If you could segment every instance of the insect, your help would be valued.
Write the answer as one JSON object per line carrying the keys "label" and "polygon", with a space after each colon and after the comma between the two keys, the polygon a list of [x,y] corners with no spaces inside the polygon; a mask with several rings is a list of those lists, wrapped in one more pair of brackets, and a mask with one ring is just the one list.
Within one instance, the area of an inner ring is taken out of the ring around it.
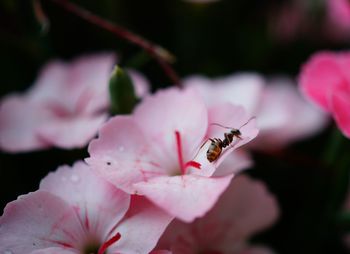
{"label": "insect", "polygon": [[233,141],[234,136],[235,137],[239,139],[243,139],[241,137],[241,133],[240,129],[244,126],[248,124],[251,120],[255,118],[256,117],[252,117],[245,123],[237,129],[235,128],[226,127],[219,124],[214,123],[211,125],[216,125],[224,128],[231,129],[230,132],[224,133],[224,139],[222,140],[219,138],[208,139],[212,142],[211,143],[207,151],[206,155],[209,162],[213,162],[218,159],[221,154],[223,149],[230,145]]}

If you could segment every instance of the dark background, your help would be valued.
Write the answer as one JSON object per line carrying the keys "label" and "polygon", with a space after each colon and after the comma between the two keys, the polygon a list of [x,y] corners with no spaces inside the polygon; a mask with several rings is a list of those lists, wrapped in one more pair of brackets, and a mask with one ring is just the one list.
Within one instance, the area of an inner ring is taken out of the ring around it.
{"label": "dark background", "polygon": [[[324,12],[318,1],[309,1],[315,3],[306,13],[305,24],[299,27],[295,35],[290,38],[281,38],[273,32],[274,25],[278,22],[279,10],[292,1],[242,0],[223,0],[215,3],[204,5],[191,4],[180,0],[153,0],[149,1],[131,0],[112,0],[88,1],[76,1],[95,13],[124,26],[170,50],[178,58],[174,66],[180,76],[200,73],[214,77],[240,71],[256,71],[268,76],[275,74],[286,74],[296,77],[302,64],[314,52],[321,49],[346,49],[348,41],[336,41],[324,34],[323,28]],[[332,125],[320,135],[292,145],[279,153],[254,153],[256,167],[249,171],[252,176],[263,180],[277,197],[282,210],[280,221],[270,230],[257,236],[252,240],[271,246],[278,253],[346,253],[341,241],[342,228],[336,222],[334,216],[327,217],[327,207],[330,191],[334,186],[334,171],[322,161],[332,130]],[[152,81],[152,90],[170,85],[169,80],[158,66],[137,47],[69,13],[50,1],[42,1],[43,8],[51,23],[48,33],[42,33],[40,26],[35,18],[31,1],[1,0],[0,5],[0,66],[1,80],[0,91],[1,97],[9,93],[26,90],[34,82],[40,67],[51,58],[71,59],[76,56],[92,52],[108,50],[117,52],[123,66],[131,66],[139,69]],[[50,149],[45,151],[17,154],[0,153],[0,209],[21,194],[36,190],[41,178],[61,164],[72,164],[75,160],[87,157],[86,149],[68,151],[57,149]]]}

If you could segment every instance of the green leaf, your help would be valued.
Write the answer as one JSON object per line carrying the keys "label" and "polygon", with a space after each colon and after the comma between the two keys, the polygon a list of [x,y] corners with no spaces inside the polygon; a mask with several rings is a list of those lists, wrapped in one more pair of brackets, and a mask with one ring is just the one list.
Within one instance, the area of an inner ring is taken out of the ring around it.
{"label": "green leaf", "polygon": [[116,66],[113,71],[109,83],[109,87],[111,103],[111,110],[113,115],[118,114],[127,114],[131,113],[134,107],[137,102],[137,98],[135,94],[134,87],[131,79],[127,73],[122,69],[118,66]]}

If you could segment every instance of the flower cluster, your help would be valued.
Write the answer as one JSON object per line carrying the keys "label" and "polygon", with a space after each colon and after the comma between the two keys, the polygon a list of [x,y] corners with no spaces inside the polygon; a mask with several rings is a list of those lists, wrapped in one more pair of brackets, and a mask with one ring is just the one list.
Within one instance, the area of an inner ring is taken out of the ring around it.
{"label": "flower cluster", "polygon": [[317,132],[325,126],[328,118],[301,99],[290,80],[283,78],[275,79],[268,84],[259,74],[237,74],[224,78],[212,80],[197,75],[184,80],[185,89],[168,88],[149,95],[147,82],[139,74],[131,72],[137,96],[142,99],[131,114],[108,117],[108,79],[115,57],[109,53],[80,58],[69,64],[56,61],[45,67],[34,87],[24,95],[11,95],[3,99],[0,111],[0,146],[9,152],[37,150],[50,147],[71,148],[88,146],[89,157],[75,163],[72,167],[62,166],[42,180],[38,190],[22,196],[7,205],[0,220],[0,252],[8,254],[64,254],[171,253],[272,253],[269,249],[261,245],[249,245],[248,241],[250,236],[272,225],[277,219],[279,212],[276,200],[267,190],[263,183],[244,176],[235,177],[240,171],[252,165],[252,161],[244,149],[235,150],[256,138],[260,129],[262,134],[247,147],[254,149],[274,149]]}

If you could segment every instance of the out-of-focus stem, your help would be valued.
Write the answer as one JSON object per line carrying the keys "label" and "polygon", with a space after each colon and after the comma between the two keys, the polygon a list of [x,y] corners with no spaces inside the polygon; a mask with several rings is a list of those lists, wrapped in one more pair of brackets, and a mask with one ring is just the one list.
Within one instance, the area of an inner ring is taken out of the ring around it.
{"label": "out-of-focus stem", "polygon": [[160,46],[155,44],[121,26],[104,19],[81,7],[77,5],[66,0],[50,0],[59,5],[67,11],[72,13],[87,21],[108,31],[142,48],[151,56],[156,60],[165,73],[174,84],[181,87],[181,83],[179,78],[177,74],[174,70],[169,63],[174,62],[175,57],[165,49]]}

